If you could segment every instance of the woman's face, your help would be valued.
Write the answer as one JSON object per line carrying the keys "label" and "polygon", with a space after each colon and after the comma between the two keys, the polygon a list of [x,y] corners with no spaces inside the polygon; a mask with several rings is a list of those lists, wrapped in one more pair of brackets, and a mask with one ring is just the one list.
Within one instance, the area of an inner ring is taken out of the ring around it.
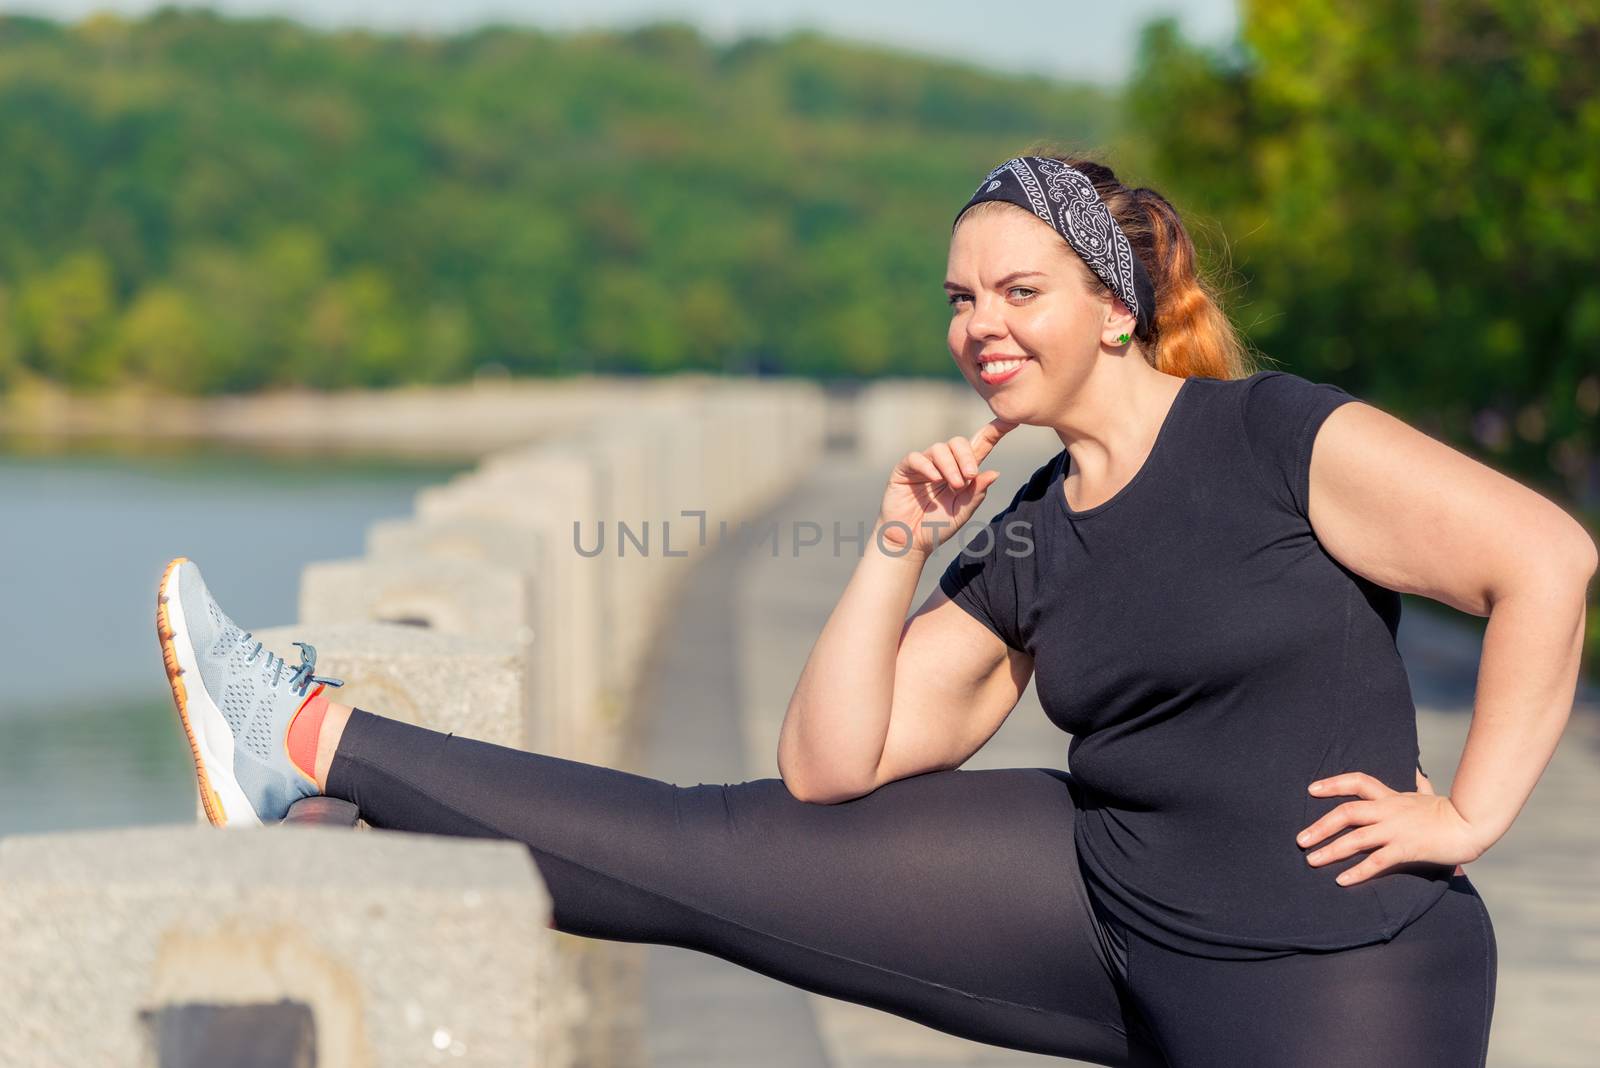
{"label": "woman's face", "polygon": [[1086,267],[1050,226],[1022,208],[969,212],[952,235],[948,260],[946,289],[952,304],[947,343],[962,373],[998,416],[1021,424],[1044,425],[1089,374],[1104,339],[1111,345],[1128,311],[1116,297],[1090,292],[1085,282]]}

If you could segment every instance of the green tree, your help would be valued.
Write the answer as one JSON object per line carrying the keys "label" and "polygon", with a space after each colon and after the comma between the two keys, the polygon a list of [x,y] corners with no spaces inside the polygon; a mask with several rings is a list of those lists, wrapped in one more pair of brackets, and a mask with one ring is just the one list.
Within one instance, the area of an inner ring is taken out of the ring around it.
{"label": "green tree", "polygon": [[95,251],[75,252],[53,268],[25,280],[17,302],[16,324],[26,365],[71,385],[94,386],[109,384],[114,372],[114,353],[107,344],[117,311],[110,267],[105,258]]}
{"label": "green tree", "polygon": [[209,384],[207,380],[213,369],[207,348],[203,321],[194,311],[186,294],[173,286],[157,284],[140,293],[120,318],[111,344],[116,365],[129,375],[176,392],[188,392]]}

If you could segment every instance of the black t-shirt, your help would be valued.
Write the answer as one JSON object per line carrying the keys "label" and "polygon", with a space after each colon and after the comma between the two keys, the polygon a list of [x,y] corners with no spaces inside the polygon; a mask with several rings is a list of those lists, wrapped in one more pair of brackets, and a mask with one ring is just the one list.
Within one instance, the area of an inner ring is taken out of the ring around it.
{"label": "black t-shirt", "polygon": [[1266,370],[1241,379],[1186,378],[1142,467],[1117,494],[1095,507],[1073,512],[1063,495],[1066,449],[1038,470],[989,524],[957,535],[962,549],[939,579],[942,590],[1008,644],[1033,656],[1038,697],[1050,721],[1072,735],[1067,757],[1081,809],[1075,839],[1089,890],[1112,916],[1159,944],[1207,956],[1245,958],[1387,941],[1443,895],[1454,865],[1414,864],[1343,887],[1334,877],[1371,853],[1312,868],[1294,835],[1353,796],[1313,798],[1307,784],[1339,772],[1364,771],[1397,791],[1414,791],[1418,749],[1414,704],[1394,635],[1400,618],[1400,595],[1352,573],[1327,553],[1309,525],[1307,503],[1311,444],[1324,419],[1352,394],[1284,372]]}

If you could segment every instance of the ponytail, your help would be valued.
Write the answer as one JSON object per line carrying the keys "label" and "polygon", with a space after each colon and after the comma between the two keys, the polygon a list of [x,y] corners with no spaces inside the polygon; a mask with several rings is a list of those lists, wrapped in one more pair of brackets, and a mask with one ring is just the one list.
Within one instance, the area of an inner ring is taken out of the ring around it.
{"label": "ponytail", "polygon": [[[1144,265],[1156,292],[1156,319],[1146,334],[1134,334],[1143,357],[1156,369],[1172,375],[1228,379],[1244,377],[1256,370],[1254,357],[1220,305],[1217,288],[1198,271],[1196,249],[1175,207],[1156,190],[1145,187],[1129,190],[1108,166],[1081,157],[1030,150],[1030,154],[1046,155],[1074,167],[1090,179]],[[1094,290],[1110,295],[1110,288],[1085,266],[1083,275]]]}

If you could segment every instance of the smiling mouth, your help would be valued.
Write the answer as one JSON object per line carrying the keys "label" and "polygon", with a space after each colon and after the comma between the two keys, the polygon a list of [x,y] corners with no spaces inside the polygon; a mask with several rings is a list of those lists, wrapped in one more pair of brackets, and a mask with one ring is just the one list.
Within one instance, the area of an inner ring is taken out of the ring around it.
{"label": "smiling mouth", "polygon": [[993,375],[1006,374],[1017,369],[1028,362],[1030,358],[1023,358],[992,360],[979,363],[978,368],[981,373]]}

